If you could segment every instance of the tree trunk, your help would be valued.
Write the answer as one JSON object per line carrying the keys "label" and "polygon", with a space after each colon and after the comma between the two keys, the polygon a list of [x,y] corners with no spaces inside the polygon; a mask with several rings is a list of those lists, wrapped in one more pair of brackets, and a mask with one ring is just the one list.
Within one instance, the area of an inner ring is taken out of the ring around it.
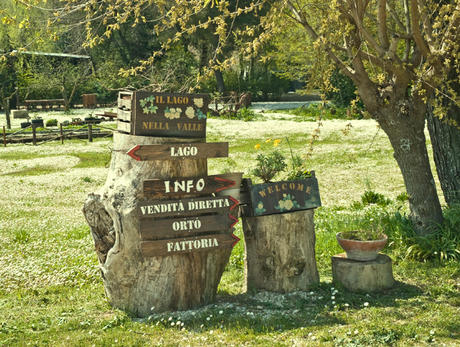
{"label": "tree trunk", "polygon": [[5,112],[6,121],[7,129],[11,129],[11,119],[10,104],[10,100],[9,98],[5,98],[3,104],[3,105]]}
{"label": "tree trunk", "polygon": [[312,285],[319,282],[319,277],[316,265],[315,253],[314,210],[309,210],[255,217],[243,217],[243,227],[245,238],[245,271],[248,290],[265,290],[279,292],[287,292],[299,290],[306,290]]}
{"label": "tree trunk", "polygon": [[61,88],[61,94],[63,98],[64,102],[64,109],[66,112],[70,110],[69,97],[68,99],[67,92],[64,85],[62,85]]}
{"label": "tree trunk", "polygon": [[190,139],[162,138],[129,135],[114,133],[114,149],[106,183],[98,192],[89,195],[83,209],[94,239],[106,293],[112,306],[128,311],[137,316],[147,316],[153,312],[188,309],[214,300],[219,281],[230,256],[231,248],[218,249],[202,252],[166,256],[144,257],[141,252],[141,244],[137,206],[140,201],[145,201],[143,194],[143,183],[144,179],[180,177],[206,175],[207,171],[207,159],[186,159],[178,161],[135,161],[125,153],[136,145],[195,141]]}
{"label": "tree trunk", "polygon": [[[436,168],[446,202],[450,206],[456,203],[460,203],[460,112],[460,108],[453,101],[446,99],[443,104],[448,108],[447,116],[444,122],[431,113],[428,114],[428,127],[432,144],[434,157]],[[460,92],[460,83],[456,83],[454,87],[459,94]],[[456,121],[456,126],[446,123],[450,120]],[[453,80],[456,77],[451,76]]]}
{"label": "tree trunk", "polygon": [[392,272],[392,263],[391,258],[383,254],[379,254],[376,259],[368,261],[359,261],[348,259],[345,253],[332,256],[332,267],[333,283],[339,284],[349,290],[355,292],[371,292],[380,291],[391,288],[395,283],[395,282]]}
{"label": "tree trunk", "polygon": [[217,85],[217,89],[219,93],[224,93],[225,91],[225,86],[222,71],[220,70],[215,70],[215,76]]}
{"label": "tree trunk", "polygon": [[435,182],[432,173],[426,146],[426,140],[424,132],[426,108],[423,103],[418,103],[412,99],[399,101],[397,110],[391,107],[382,108],[379,112],[378,122],[387,135],[390,141],[394,151],[394,156],[398,164],[402,174],[409,199],[410,211],[410,217],[416,229],[419,234],[427,234],[434,225],[442,223],[443,218],[440,204],[436,189]]}

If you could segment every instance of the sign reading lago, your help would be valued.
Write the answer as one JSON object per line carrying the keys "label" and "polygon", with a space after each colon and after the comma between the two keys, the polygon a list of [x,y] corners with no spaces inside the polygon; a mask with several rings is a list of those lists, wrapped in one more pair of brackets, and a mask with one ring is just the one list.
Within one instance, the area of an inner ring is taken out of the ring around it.
{"label": "sign reading lago", "polygon": [[194,159],[205,158],[228,157],[228,143],[172,143],[174,144],[150,145],[137,145],[127,152],[132,158],[139,161],[152,160],[169,160],[190,158]]}

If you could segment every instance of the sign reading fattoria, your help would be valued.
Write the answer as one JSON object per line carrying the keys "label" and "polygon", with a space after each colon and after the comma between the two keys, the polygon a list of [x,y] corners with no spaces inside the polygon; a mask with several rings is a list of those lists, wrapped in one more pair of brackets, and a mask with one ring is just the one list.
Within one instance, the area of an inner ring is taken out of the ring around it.
{"label": "sign reading fattoria", "polygon": [[204,236],[172,239],[153,241],[141,241],[141,250],[144,256],[162,256],[180,253],[186,253],[202,251],[211,251],[216,249],[233,247],[239,240],[239,238],[233,234],[225,233],[227,234],[215,234]]}

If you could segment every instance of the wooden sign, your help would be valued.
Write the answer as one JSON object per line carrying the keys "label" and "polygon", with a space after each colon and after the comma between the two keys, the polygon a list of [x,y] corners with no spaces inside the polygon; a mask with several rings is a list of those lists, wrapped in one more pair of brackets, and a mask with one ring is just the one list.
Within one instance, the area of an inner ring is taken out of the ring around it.
{"label": "wooden sign", "polygon": [[248,179],[246,182],[250,197],[250,205],[249,214],[253,216],[257,216],[273,214],[286,213],[296,211],[309,209],[321,206],[318,184],[317,180],[312,172],[312,177],[306,179],[291,181],[285,181],[252,185]]}
{"label": "wooden sign", "polygon": [[206,213],[227,213],[234,210],[238,206],[239,201],[230,196],[214,197],[210,196],[210,197],[175,200],[168,200],[148,201],[138,204],[138,212],[140,217],[147,218],[158,218],[182,215],[180,216],[198,215]]}
{"label": "wooden sign", "polygon": [[171,137],[205,138],[206,134],[206,116],[210,99],[207,94],[188,94],[166,93],[157,93],[138,91],[140,92],[120,92],[118,101],[119,111],[119,117],[123,117],[125,122],[129,122],[131,127],[130,134],[135,135]]}
{"label": "wooden sign", "polygon": [[230,230],[239,220],[230,214],[200,216],[174,219],[140,219],[140,228],[141,238],[144,240],[158,240],[173,237],[178,237],[193,236],[196,234],[213,231]]}
{"label": "wooden sign", "polygon": [[153,241],[141,241],[141,251],[143,255],[147,257],[171,255],[181,253],[186,253],[202,251],[211,251],[217,249],[234,247],[240,239],[236,235],[225,233],[227,234],[215,234],[197,237],[182,238]]}
{"label": "wooden sign", "polygon": [[242,173],[233,173],[235,174],[218,175],[199,177],[193,177],[173,178],[166,180],[155,179],[149,180],[144,180],[144,194],[157,199],[159,198],[183,196],[184,194],[194,193],[202,195],[208,195],[222,191],[233,187],[237,181],[227,178],[232,175],[241,177]]}
{"label": "wooden sign", "polygon": [[137,145],[127,152],[132,158],[139,161],[154,160],[169,160],[191,158],[195,159],[202,158],[228,157],[228,143],[172,143],[174,144],[156,145]]}

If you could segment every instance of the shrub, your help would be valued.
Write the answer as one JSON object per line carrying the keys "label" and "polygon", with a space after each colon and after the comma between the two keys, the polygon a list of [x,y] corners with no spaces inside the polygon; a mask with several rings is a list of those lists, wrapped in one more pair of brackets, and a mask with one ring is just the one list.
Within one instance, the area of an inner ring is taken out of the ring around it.
{"label": "shrub", "polygon": [[57,125],[58,123],[57,119],[50,119],[46,121],[46,127],[58,126]]}
{"label": "shrub", "polygon": [[391,217],[389,215],[384,223],[385,233],[389,236],[390,246],[394,248],[397,253],[399,251],[401,256],[408,258],[422,261],[435,260],[443,261],[454,260],[460,260],[460,235],[457,230],[460,230],[460,205],[455,205],[444,210],[444,221],[442,225],[433,226],[432,232],[425,236],[421,236],[416,233],[414,228],[409,219],[399,213]]}
{"label": "shrub", "polygon": [[257,164],[256,168],[252,170],[252,174],[257,177],[261,178],[265,183],[270,182],[273,177],[277,174],[284,170],[287,166],[285,159],[282,153],[277,150],[275,150],[267,154],[260,154],[256,157]]}
{"label": "shrub", "polygon": [[361,196],[361,200],[363,205],[376,204],[380,206],[388,206],[391,202],[391,200],[386,198],[383,194],[378,193],[371,191],[365,191],[365,193]]}
{"label": "shrub", "polygon": [[224,111],[220,112],[219,117],[219,118],[235,120],[242,120],[246,122],[248,121],[252,121],[256,120],[260,118],[260,115],[256,114],[253,110],[246,108],[240,108],[237,112],[231,111]]}

